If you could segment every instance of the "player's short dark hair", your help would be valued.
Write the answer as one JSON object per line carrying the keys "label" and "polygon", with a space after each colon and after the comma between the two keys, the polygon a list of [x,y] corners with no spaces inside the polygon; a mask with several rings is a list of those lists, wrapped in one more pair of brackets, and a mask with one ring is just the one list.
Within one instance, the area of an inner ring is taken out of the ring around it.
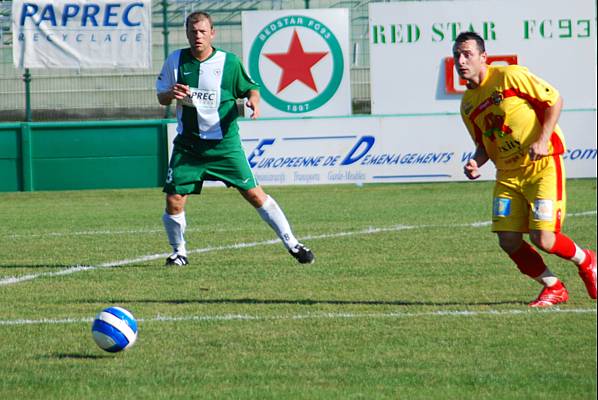
{"label": "player's short dark hair", "polygon": [[195,11],[197,12],[193,12],[187,16],[185,23],[185,27],[187,28],[192,24],[199,21],[203,20],[207,20],[210,24],[210,28],[213,29],[213,24],[212,17],[207,12],[199,11]]}
{"label": "player's short dark hair", "polygon": [[455,46],[456,46],[469,40],[473,40],[475,41],[480,52],[481,53],[485,52],[485,44],[484,40],[480,35],[475,32],[471,31],[466,31],[468,32],[461,32],[457,37],[455,40]]}

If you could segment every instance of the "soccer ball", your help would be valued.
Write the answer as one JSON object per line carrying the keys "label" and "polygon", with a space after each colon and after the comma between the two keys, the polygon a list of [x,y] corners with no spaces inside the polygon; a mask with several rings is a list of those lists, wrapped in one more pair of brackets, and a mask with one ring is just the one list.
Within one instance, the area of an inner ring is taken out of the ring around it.
{"label": "soccer ball", "polygon": [[109,352],[118,352],[131,347],[136,342],[138,329],[135,317],[126,309],[119,307],[110,307],[101,311],[96,317],[92,326],[92,332],[93,338],[97,345],[102,349]]}

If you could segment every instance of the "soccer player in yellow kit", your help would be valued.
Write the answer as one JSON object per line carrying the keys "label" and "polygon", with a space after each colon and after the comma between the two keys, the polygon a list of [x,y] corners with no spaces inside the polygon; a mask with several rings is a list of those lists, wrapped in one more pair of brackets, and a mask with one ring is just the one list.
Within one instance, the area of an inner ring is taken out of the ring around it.
{"label": "soccer player in yellow kit", "polygon": [[568,292],[564,285],[547,267],[542,257],[522,236],[527,232],[532,243],[543,251],[574,262],[590,297],[596,300],[596,255],[594,251],[580,248],[575,242],[561,232],[566,206],[565,175],[562,156],[565,150],[563,135],[557,123],[562,107],[562,99],[556,89],[521,66],[487,66],[484,40],[475,32],[463,32],[456,39],[453,48],[456,72],[467,82],[467,89],[461,101],[461,116],[476,146],[475,155],[464,165],[464,173],[470,180],[480,177],[478,169],[490,159],[497,169],[493,200],[493,215],[492,230],[497,233],[500,246],[515,263],[522,273],[531,277],[544,286],[539,296],[528,305],[532,307],[548,307],[568,301]]}

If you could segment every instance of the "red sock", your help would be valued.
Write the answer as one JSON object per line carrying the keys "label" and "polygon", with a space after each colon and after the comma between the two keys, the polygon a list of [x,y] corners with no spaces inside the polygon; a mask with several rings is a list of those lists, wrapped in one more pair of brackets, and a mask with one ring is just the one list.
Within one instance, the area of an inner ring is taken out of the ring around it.
{"label": "red sock", "polygon": [[580,267],[585,269],[586,268],[591,264],[592,260],[592,259],[589,248],[585,250],[583,250],[586,256],[584,260],[579,266]]}
{"label": "red sock", "polygon": [[555,241],[553,246],[548,253],[554,254],[564,259],[569,260],[575,256],[576,251],[576,247],[575,242],[565,235],[559,233],[555,233]]}
{"label": "red sock", "polygon": [[508,256],[514,261],[518,268],[522,273],[531,277],[531,278],[535,278],[541,275],[546,270],[546,266],[540,254],[530,245],[527,242],[523,241],[519,249]]}
{"label": "red sock", "polygon": [[560,280],[557,280],[557,281],[554,285],[550,286],[550,288],[558,290],[562,289],[564,286]]}

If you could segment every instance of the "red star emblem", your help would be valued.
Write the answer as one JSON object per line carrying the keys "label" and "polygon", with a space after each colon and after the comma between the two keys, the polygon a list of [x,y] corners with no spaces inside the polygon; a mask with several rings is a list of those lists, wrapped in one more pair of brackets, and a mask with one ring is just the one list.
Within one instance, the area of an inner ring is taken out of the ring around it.
{"label": "red star emblem", "polygon": [[300,41],[297,31],[295,29],[287,53],[263,54],[269,59],[279,66],[282,70],[282,74],[280,80],[277,91],[279,93],[298,79],[317,93],[318,92],[310,69],[323,58],[329,52],[305,52]]}

